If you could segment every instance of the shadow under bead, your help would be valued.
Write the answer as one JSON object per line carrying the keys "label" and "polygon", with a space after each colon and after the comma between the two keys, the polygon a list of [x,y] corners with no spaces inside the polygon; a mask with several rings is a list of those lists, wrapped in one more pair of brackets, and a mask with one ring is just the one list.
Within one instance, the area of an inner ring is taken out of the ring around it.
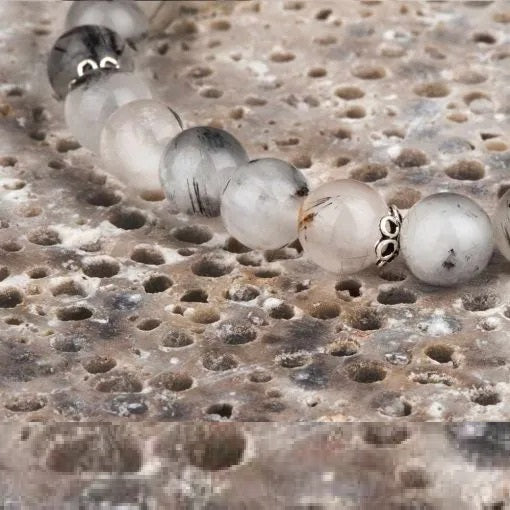
{"label": "shadow under bead", "polygon": [[[62,99],[67,95],[71,82],[80,77],[81,73],[85,74],[101,67],[115,66],[115,61],[122,71],[132,71],[134,67],[134,50],[118,34],[106,27],[95,25],[83,25],[72,29],[60,36],[50,51],[47,64],[47,70],[49,81],[58,99]],[[88,65],[80,65],[86,61],[90,61]]]}
{"label": "shadow under bead", "polygon": [[220,205],[221,195],[228,181],[234,172],[242,165],[248,162],[248,156],[241,144],[232,135],[221,129],[209,127],[194,127],[184,131],[174,138],[166,147],[160,163],[160,176],[161,184],[170,203],[177,211],[192,214],[214,217],[220,215]]}

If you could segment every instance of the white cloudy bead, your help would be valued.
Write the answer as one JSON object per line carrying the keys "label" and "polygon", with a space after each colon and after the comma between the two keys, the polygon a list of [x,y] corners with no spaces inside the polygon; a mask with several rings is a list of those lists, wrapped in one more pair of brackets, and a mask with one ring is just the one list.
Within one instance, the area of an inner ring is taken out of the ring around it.
{"label": "white cloudy bead", "polygon": [[167,143],[182,130],[180,121],[174,112],[164,104],[150,99],[144,99],[131,102],[120,107],[108,118],[101,133],[100,148],[100,154],[106,170],[130,187],[142,193],[150,193],[161,190],[159,179],[159,163],[164,149]]}
{"label": "white cloudy bead", "polygon": [[344,275],[353,274],[376,263],[375,247],[381,236],[379,225],[381,218],[388,213],[388,206],[378,192],[367,184],[351,179],[341,179],[326,183],[315,190],[307,197],[300,211],[299,226],[299,238],[306,256],[321,267],[331,272]]}
{"label": "white cloudy bead", "polygon": [[496,244],[503,255],[510,261],[510,189],[500,198],[493,219],[494,232]]}
{"label": "white cloudy bead", "polygon": [[160,162],[160,178],[162,187],[173,208],[180,212],[191,214],[200,214],[212,217],[220,215],[220,203],[221,195],[231,175],[242,165],[248,162],[248,157],[243,147],[232,135],[220,129],[209,127],[195,127],[186,130],[176,136],[166,147]]}
{"label": "white cloudy bead", "polygon": [[240,167],[232,176],[226,187],[221,200],[221,216],[224,224],[229,234],[248,247],[259,249],[277,249],[295,240],[298,232],[298,213],[304,197],[308,192],[308,186],[305,178],[302,173],[291,165],[281,160],[270,158],[265,158],[252,161]]}
{"label": "white cloudy bead", "polygon": [[133,73],[121,72],[114,70],[97,71],[84,76],[77,81],[66,97],[65,104],[65,116],[67,124],[71,132],[81,145],[97,153],[99,149],[101,131],[108,117],[121,106],[135,100],[152,98],[152,94],[147,84]]}
{"label": "white cloudy bead", "polygon": [[486,267],[493,252],[493,234],[490,219],[483,209],[468,197],[454,193],[437,193],[424,198],[410,209],[402,224],[400,239],[401,251],[411,272],[419,279],[430,284],[440,286],[451,286],[467,281],[481,272]]}
{"label": "white cloudy bead", "polygon": [[144,36],[148,31],[148,21],[145,15],[134,1],[129,0],[102,1],[98,0],[74,1],[67,14],[66,21],[66,27],[70,29],[77,26],[86,25],[95,25],[104,26],[116,32],[125,39],[138,40]]}

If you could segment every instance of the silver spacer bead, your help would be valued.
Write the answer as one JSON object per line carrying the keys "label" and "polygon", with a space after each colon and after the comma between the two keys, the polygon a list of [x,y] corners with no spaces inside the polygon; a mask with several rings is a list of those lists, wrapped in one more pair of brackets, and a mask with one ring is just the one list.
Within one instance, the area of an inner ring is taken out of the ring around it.
{"label": "silver spacer bead", "polygon": [[389,213],[380,220],[379,227],[382,236],[375,246],[376,258],[376,265],[380,268],[396,258],[400,250],[400,231],[403,218],[400,212],[396,206],[391,205],[389,209]]}

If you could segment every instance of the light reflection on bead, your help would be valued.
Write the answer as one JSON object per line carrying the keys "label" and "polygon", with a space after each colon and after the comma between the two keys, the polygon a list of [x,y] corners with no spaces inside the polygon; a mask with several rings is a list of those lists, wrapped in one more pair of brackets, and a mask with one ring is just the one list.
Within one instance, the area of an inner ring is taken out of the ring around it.
{"label": "light reflection on bead", "polygon": [[[68,92],[70,83],[81,75],[101,68],[107,66],[105,58],[110,58],[116,61],[123,71],[130,71],[134,69],[133,52],[120,36],[106,27],[87,25],[74,28],[63,34],[56,42],[51,50],[48,58],[47,69],[49,81],[58,98],[63,99]],[[104,65],[100,66],[103,60]]]}
{"label": "light reflection on bead", "polygon": [[121,106],[135,100],[152,98],[152,94],[147,84],[142,79],[131,73],[121,72],[113,70],[101,70],[85,75],[74,84],[65,101],[65,114],[66,122],[71,132],[81,145],[97,153],[99,149],[101,131],[108,117]]}
{"label": "light reflection on bead", "polygon": [[121,37],[135,41],[143,37],[148,31],[148,21],[146,17],[134,1],[128,0],[100,1],[87,0],[73,2],[67,14],[66,21],[66,26],[68,29],[82,25],[99,25],[107,27],[119,34]]}
{"label": "light reflection on bead", "polygon": [[331,272],[345,275],[354,274],[376,263],[376,253],[375,248],[381,237],[380,219],[388,213],[388,206],[377,191],[365,183],[349,179],[342,179],[323,184],[307,197],[301,209],[299,217],[299,238],[306,256],[321,267]]}
{"label": "light reflection on bead", "polygon": [[451,286],[466,282],[485,269],[493,252],[493,234],[490,219],[480,206],[468,197],[454,193],[436,193],[425,198],[412,207],[403,221],[400,238],[401,251],[410,270],[419,279],[432,285],[443,286]]}
{"label": "light reflection on bead", "polygon": [[108,171],[131,188],[143,193],[157,192],[161,190],[158,171],[160,159],[166,144],[182,130],[180,120],[174,112],[164,104],[154,100],[142,99],[125,104],[115,111],[107,120],[101,133],[100,150],[102,161]]}
{"label": "light reflection on bead", "polygon": [[510,189],[500,198],[493,219],[493,223],[496,243],[503,256],[510,261]]}
{"label": "light reflection on bead", "polygon": [[171,205],[176,211],[213,217],[219,215],[221,195],[230,177],[237,168],[248,161],[248,157],[243,147],[232,135],[220,129],[209,127],[196,127],[183,131],[168,144],[160,161],[160,177],[162,186]]}
{"label": "light reflection on bead", "polygon": [[221,214],[223,222],[229,234],[246,246],[257,249],[277,249],[295,240],[298,233],[298,212],[304,198],[308,193],[308,185],[303,174],[291,165],[281,160],[270,158],[265,158],[252,161],[240,167],[232,176],[223,194],[221,202]]}

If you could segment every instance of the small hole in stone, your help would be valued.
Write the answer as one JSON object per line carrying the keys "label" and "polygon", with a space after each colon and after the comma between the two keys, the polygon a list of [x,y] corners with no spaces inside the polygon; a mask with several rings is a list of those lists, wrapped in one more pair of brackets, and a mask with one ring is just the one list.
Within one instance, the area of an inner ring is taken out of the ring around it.
{"label": "small hole in stone", "polygon": [[259,270],[254,273],[257,278],[262,278],[267,279],[274,278],[280,275],[280,271],[275,269],[264,268]]}
{"label": "small hole in stone", "polygon": [[358,362],[353,364],[348,367],[347,372],[350,379],[356,382],[367,384],[378,382],[384,380],[387,374],[385,368],[374,362],[362,361],[364,362]]}
{"label": "small hole in stone", "polygon": [[414,91],[417,95],[430,98],[440,98],[449,95],[450,91],[449,87],[445,84],[441,82],[431,82],[429,83],[424,83],[419,85],[414,88]]}
{"label": "small hole in stone", "polygon": [[357,87],[346,86],[336,89],[335,94],[338,97],[345,100],[353,100],[362,98],[365,94],[364,91]]}
{"label": "small hole in stone", "polygon": [[509,147],[507,144],[500,140],[492,140],[490,141],[485,143],[485,146],[489,151],[494,152],[501,152],[505,151],[509,149]]}
{"label": "small hole in stone", "polygon": [[223,96],[223,91],[220,90],[215,88],[206,88],[202,90],[201,89],[200,94],[201,96],[206,98],[213,99],[217,99]]}
{"label": "small hole in stone", "polygon": [[0,166],[5,167],[10,167],[15,166],[17,162],[17,158],[9,156],[2,156],[4,157],[0,157]]}
{"label": "small hole in stone", "polygon": [[229,345],[242,345],[254,341],[257,336],[257,332],[251,325],[249,322],[238,322],[226,321],[221,324],[218,329],[220,339],[225,343]]}
{"label": "small hole in stone", "polygon": [[343,156],[341,156],[336,159],[335,164],[336,167],[342,167],[348,164],[351,160],[349,157]]}
{"label": "small hole in stone", "polygon": [[357,119],[364,118],[366,115],[366,111],[364,107],[358,105],[356,106],[352,106],[348,108],[345,112],[345,116],[348,118],[353,119]]}
{"label": "small hole in stone", "polygon": [[85,297],[87,294],[84,287],[78,282],[72,279],[64,279],[51,287],[51,291],[54,296],[66,295],[71,296],[76,296]]}
{"label": "small hole in stone", "polygon": [[358,180],[364,182],[374,182],[378,180],[382,179],[388,176],[388,172],[387,168],[383,165],[375,163],[370,163],[363,166],[355,168],[350,175],[352,179]]}
{"label": "small hole in stone", "polygon": [[362,293],[361,290],[361,284],[359,281],[352,279],[344,280],[338,282],[335,286],[335,290],[340,293],[346,293],[350,297],[355,298],[360,297]]}
{"label": "small hole in stone", "polygon": [[242,460],[246,446],[246,441],[242,433],[235,427],[226,428],[224,423],[221,427],[203,426],[196,429],[194,433],[190,433],[190,438],[183,448],[191,465],[205,470],[214,471],[223,470],[239,464]]}
{"label": "small hole in stone", "polygon": [[49,269],[45,267],[36,267],[31,269],[27,272],[28,276],[32,279],[41,279],[47,277],[50,273]]}
{"label": "small hole in stone", "polygon": [[489,292],[490,293],[467,294],[463,295],[461,299],[464,309],[470,311],[474,312],[481,311],[485,311],[498,306],[499,302],[499,298],[495,293]]}
{"label": "small hole in stone", "polygon": [[51,342],[51,346],[56,350],[61,352],[65,352],[74,353],[79,352],[82,348],[82,343],[81,338],[69,336],[61,336],[54,338]]}
{"label": "small hole in stone", "polygon": [[260,295],[260,291],[255,287],[251,285],[234,284],[233,286],[229,288],[226,294],[227,299],[234,301],[241,302],[250,301],[254,299]]}
{"label": "small hole in stone", "polygon": [[361,79],[368,80],[372,80],[381,79],[386,76],[386,72],[384,68],[380,66],[373,66],[362,65],[355,67],[352,71],[353,76]]}
{"label": "small hole in stone", "polygon": [[5,407],[9,410],[15,412],[33,412],[43,408],[46,404],[46,400],[44,397],[33,395],[17,395],[9,398],[5,404]]}
{"label": "small hole in stone", "polygon": [[166,198],[164,192],[161,190],[145,190],[147,191],[142,191],[140,194],[140,198],[145,201],[150,202],[157,202],[162,201]]}
{"label": "small hole in stone", "polygon": [[269,315],[271,318],[289,320],[294,316],[294,308],[290,305],[285,303],[281,303],[276,306],[271,308],[269,311]]}
{"label": "small hole in stone", "polygon": [[0,281],[2,281],[6,279],[10,274],[10,273],[9,269],[5,266],[0,266]]}
{"label": "small hole in stone", "polygon": [[295,55],[293,53],[284,51],[280,51],[276,52],[273,52],[270,57],[271,61],[275,62],[276,63],[284,63],[289,62],[295,59]]}
{"label": "small hole in stone", "polygon": [[401,444],[408,440],[411,435],[407,427],[403,426],[389,426],[385,424],[377,424],[366,424],[363,435],[363,439],[366,443],[377,446],[391,446]]}
{"label": "small hole in stone", "polygon": [[459,180],[478,180],[483,178],[485,174],[485,170],[483,165],[479,161],[473,160],[464,160],[456,163],[446,168],[445,173],[451,178]]}
{"label": "small hole in stone", "polygon": [[0,245],[1,249],[8,252],[16,252],[21,251],[23,247],[18,241],[14,240],[10,240],[5,242]]}
{"label": "small hole in stone", "polygon": [[256,267],[260,266],[262,262],[262,258],[259,254],[253,253],[245,253],[237,256],[236,259],[241,265],[245,266],[249,266]]}
{"label": "small hole in stone", "polygon": [[41,227],[33,231],[28,235],[28,239],[31,243],[43,246],[50,246],[55,245],[61,243],[61,239],[58,233],[54,230]]}
{"label": "small hole in stone", "polygon": [[185,347],[193,344],[194,342],[193,337],[187,332],[184,330],[176,329],[168,332],[163,338],[161,342],[163,347],[178,348]]}
{"label": "small hole in stone", "polygon": [[338,341],[333,343],[328,346],[328,351],[330,355],[340,357],[352,356],[358,353],[359,349],[359,343],[354,340],[346,340],[342,341]]}
{"label": "small hole in stone", "polygon": [[15,179],[15,180],[8,182],[7,182],[3,185],[6,190],[13,191],[22,189],[26,186],[25,182],[21,180]]}
{"label": "small hole in stone", "polygon": [[116,372],[118,373],[102,374],[95,376],[98,378],[95,387],[97,391],[105,393],[138,393],[142,391],[143,385],[141,381],[133,374],[129,372]]}
{"label": "small hole in stone", "polygon": [[146,222],[146,218],[145,214],[138,210],[134,208],[120,207],[111,212],[109,216],[109,221],[115,226],[120,229],[127,230],[131,230],[138,229],[144,226]]}
{"label": "small hole in stone", "polygon": [[141,330],[142,331],[151,331],[159,327],[160,326],[162,321],[158,319],[144,319],[137,324],[137,329]]}
{"label": "small hole in stone", "polygon": [[252,250],[248,247],[247,247],[234,238],[230,237],[226,240],[224,247],[222,248],[227,252],[239,254],[244,253],[251,251]]}
{"label": "small hole in stone", "polygon": [[208,295],[206,291],[202,289],[190,289],[181,296],[180,301],[187,302],[195,302],[208,303]]}
{"label": "small hole in stone", "polygon": [[15,287],[4,287],[0,289],[0,308],[14,308],[18,305],[23,303],[23,295],[21,291]]}
{"label": "small hole in stone", "polygon": [[211,26],[214,30],[223,31],[230,30],[231,26],[230,22],[226,20],[215,20],[211,22]]}
{"label": "small hole in stone", "polygon": [[200,308],[195,310],[191,316],[191,320],[196,323],[203,324],[210,324],[216,322],[220,320],[220,316],[218,312],[214,308],[210,307]]}
{"label": "small hole in stone", "polygon": [[138,245],[133,251],[131,255],[131,259],[136,262],[145,264],[150,265],[161,265],[165,263],[164,257],[160,250],[156,248],[149,245]]}
{"label": "small hole in stone", "polygon": [[172,281],[169,277],[159,274],[161,275],[153,275],[148,277],[143,283],[144,288],[147,293],[160,293],[165,291],[173,285]]}
{"label": "small hole in stone", "polygon": [[56,314],[57,318],[61,321],[79,321],[88,319],[93,316],[93,312],[88,308],[84,306],[75,305],[77,306],[72,306],[60,308],[56,309]]}
{"label": "small hole in stone", "polygon": [[224,371],[232,369],[237,367],[238,363],[236,359],[231,354],[212,351],[204,355],[202,359],[202,363],[205,368],[212,371]]}
{"label": "small hole in stone", "polygon": [[71,151],[73,151],[78,149],[82,146],[75,140],[69,139],[61,139],[57,141],[56,148],[58,152],[65,153]]}
{"label": "small hole in stone", "polygon": [[408,275],[404,272],[396,269],[393,269],[387,268],[380,271],[379,276],[381,278],[384,280],[391,282],[398,282],[406,280],[407,276]]}
{"label": "small hole in stone", "polygon": [[426,348],[425,353],[429,358],[439,363],[448,363],[452,361],[452,356],[455,352],[453,347],[445,344],[436,344],[430,346]]}
{"label": "small hole in stone", "polygon": [[23,324],[23,322],[20,318],[14,317],[10,316],[12,317],[7,317],[4,321],[7,325],[12,326],[18,326],[22,324]]}
{"label": "small hole in stone", "polygon": [[350,326],[356,329],[363,331],[375,330],[380,328],[382,324],[381,317],[380,319],[379,315],[376,310],[366,307],[360,307],[362,308],[357,308],[350,311],[346,318],[347,321]]}
{"label": "small hole in stone", "polygon": [[419,149],[407,148],[403,148],[395,160],[394,159],[396,165],[402,168],[416,167],[423,166],[428,164],[428,159],[425,153]]}
{"label": "small hole in stone", "polygon": [[216,415],[222,418],[230,419],[232,415],[233,409],[232,404],[223,403],[218,403],[220,404],[215,404],[208,407],[206,413],[209,415]]}
{"label": "small hole in stone", "polygon": [[202,244],[207,242],[212,239],[213,236],[212,233],[208,227],[200,225],[188,225],[181,227],[177,228],[172,231],[172,235],[178,240],[189,243],[198,244]]}
{"label": "small hole in stone", "polygon": [[198,276],[215,277],[220,277],[230,273],[234,267],[230,264],[226,263],[223,259],[219,258],[207,257],[203,257],[191,266],[192,273]]}
{"label": "small hole in stone", "polygon": [[113,358],[107,356],[103,356],[95,355],[83,361],[82,365],[86,371],[92,374],[105,373],[109,371],[115,367],[117,363]]}
{"label": "small hole in stone", "polygon": [[310,355],[305,352],[301,352],[297,351],[299,352],[283,353],[275,357],[278,364],[285,368],[295,368],[303,366],[310,362]]}
{"label": "small hole in stone", "polygon": [[479,405],[484,406],[498,405],[501,401],[501,398],[498,393],[497,393],[491,389],[480,389],[475,392],[471,398],[471,401]]}
{"label": "small hole in stone", "polygon": [[414,204],[420,200],[422,195],[419,191],[412,188],[405,187],[407,188],[399,188],[388,198],[387,203],[390,205],[395,205],[397,208],[406,210],[411,208]]}
{"label": "small hole in stone", "polygon": [[475,33],[473,36],[473,41],[479,43],[487,44],[491,45],[496,43],[496,38],[492,35],[488,33]]}
{"label": "small hole in stone", "polygon": [[351,130],[345,127],[340,127],[342,128],[338,128],[334,133],[334,136],[339,139],[342,140],[350,140],[352,136],[352,134]]}
{"label": "small hole in stone", "polygon": [[316,67],[311,69],[308,71],[308,76],[312,78],[319,78],[323,77],[327,75],[327,73],[326,69],[320,67]]}
{"label": "small hole in stone", "polygon": [[165,372],[158,375],[151,380],[150,385],[156,388],[162,388],[166,389],[170,391],[179,392],[187,390],[191,388],[193,384],[193,379],[188,375],[184,373],[172,372]]}
{"label": "small hole in stone", "polygon": [[272,380],[272,378],[271,374],[263,370],[256,370],[249,375],[249,379],[251,382],[258,383],[266,383]]}
{"label": "small hole in stone", "polygon": [[414,293],[406,289],[397,287],[393,287],[393,288],[382,290],[379,293],[377,299],[379,303],[386,305],[409,304],[415,303],[417,298]]}
{"label": "small hole in stone", "polygon": [[26,218],[30,218],[38,216],[42,213],[42,209],[39,207],[33,205],[25,204],[21,206],[20,206],[18,210],[18,214]]}
{"label": "small hole in stone", "polygon": [[84,274],[89,277],[106,278],[110,278],[118,274],[120,270],[120,265],[114,258],[107,256],[99,256],[97,257],[91,257],[84,259],[82,263],[83,267],[82,269]]}
{"label": "small hole in stone", "polygon": [[340,312],[340,307],[336,303],[324,302],[313,304],[310,314],[313,317],[318,319],[325,320],[333,319],[339,316]]}
{"label": "small hole in stone", "polygon": [[118,191],[102,188],[96,190],[88,191],[85,196],[85,201],[91,205],[101,207],[110,207],[120,202],[122,198],[122,194]]}

